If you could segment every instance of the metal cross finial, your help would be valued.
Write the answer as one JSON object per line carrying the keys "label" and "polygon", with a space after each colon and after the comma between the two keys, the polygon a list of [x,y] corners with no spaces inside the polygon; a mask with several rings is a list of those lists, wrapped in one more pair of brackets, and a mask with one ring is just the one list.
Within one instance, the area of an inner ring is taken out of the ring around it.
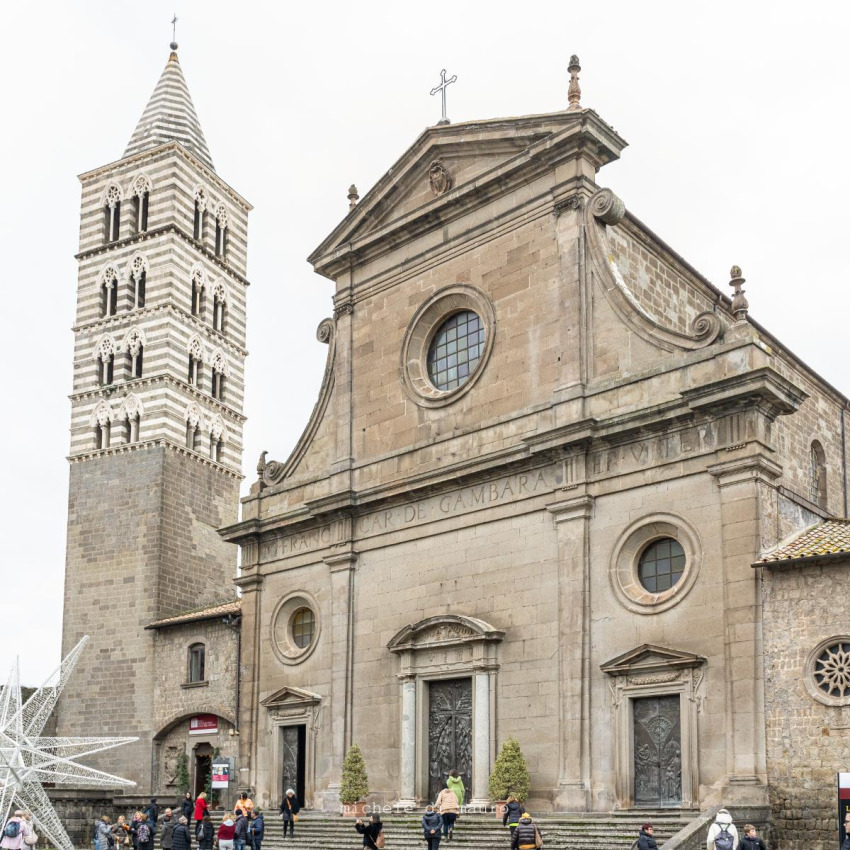
{"label": "metal cross finial", "polygon": [[178,22],[178,18],[175,13],[171,22],[173,30],[172,38],[172,42],[170,46],[172,50],[176,50],[178,46],[176,40],[176,23]]}
{"label": "metal cross finial", "polygon": [[442,125],[451,123],[447,117],[446,106],[446,87],[450,84],[456,82],[458,76],[454,75],[450,79],[446,79],[446,69],[441,69],[441,84],[431,90],[430,93],[433,97],[439,91],[442,95],[442,117],[438,124]]}

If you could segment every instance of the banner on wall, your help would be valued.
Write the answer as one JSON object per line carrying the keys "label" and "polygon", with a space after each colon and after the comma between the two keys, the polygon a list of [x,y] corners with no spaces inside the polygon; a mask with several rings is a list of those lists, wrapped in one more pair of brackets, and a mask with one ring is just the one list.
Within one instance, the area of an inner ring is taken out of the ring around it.
{"label": "banner on wall", "polygon": [[189,735],[204,735],[217,734],[218,730],[218,716],[210,714],[195,715],[190,719],[189,730]]}
{"label": "banner on wall", "polygon": [[850,811],[850,772],[844,773],[838,773],[838,804],[839,826],[839,849],[846,836],[844,825],[845,823],[845,818]]}

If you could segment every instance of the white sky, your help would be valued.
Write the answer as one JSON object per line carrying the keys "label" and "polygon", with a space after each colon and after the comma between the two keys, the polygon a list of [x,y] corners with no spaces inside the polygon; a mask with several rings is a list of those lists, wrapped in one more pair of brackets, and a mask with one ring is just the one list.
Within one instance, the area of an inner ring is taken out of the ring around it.
{"label": "white sky", "polygon": [[4,267],[2,356],[4,392],[1,531],[5,554],[0,608],[0,675],[19,653],[25,682],[41,681],[59,661],[68,472],[67,463],[79,202],[78,174],[120,158],[167,59],[171,16],[177,11],[180,60],[219,175],[256,206],[250,220],[245,472],[250,485],[260,450],[283,461],[299,437],[317,396],[327,348],[315,340],[315,328],[331,311],[331,283],[315,275],[304,259],[347,212],[346,188],[354,181],[363,195],[428,125],[439,119],[439,98],[428,96],[443,67],[459,81],[449,89],[449,117],[456,121],[553,111],[566,108],[569,54],[580,55],[582,98],[631,143],[620,161],[603,169],[597,180],[620,194],[627,207],[725,292],[731,264],[743,266],[752,314],[828,380],[848,393],[845,338],[850,303],[847,274],[848,122],[847,3],[734,2],[555,2],[309,3],[154,0],[145,1],[5,3],[0,38],[2,97],[0,240]]}

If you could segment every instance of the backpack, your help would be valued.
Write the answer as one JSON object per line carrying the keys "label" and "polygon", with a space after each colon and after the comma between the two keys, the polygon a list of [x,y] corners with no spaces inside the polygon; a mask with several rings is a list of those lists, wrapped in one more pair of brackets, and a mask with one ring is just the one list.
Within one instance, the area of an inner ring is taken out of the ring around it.
{"label": "backpack", "polygon": [[[146,843],[150,841],[151,835],[151,831],[150,827],[147,823],[143,823],[138,826],[137,831],[137,838],[140,843]],[[729,849],[731,850],[731,844]]]}
{"label": "backpack", "polygon": [[20,832],[20,821],[14,820],[10,820],[6,825],[3,832],[4,836],[10,838],[17,838]]}
{"label": "backpack", "polygon": [[715,838],[714,842],[716,850],[733,850],[734,844],[733,836],[729,833],[727,827],[725,826],[721,826],[721,830]]}

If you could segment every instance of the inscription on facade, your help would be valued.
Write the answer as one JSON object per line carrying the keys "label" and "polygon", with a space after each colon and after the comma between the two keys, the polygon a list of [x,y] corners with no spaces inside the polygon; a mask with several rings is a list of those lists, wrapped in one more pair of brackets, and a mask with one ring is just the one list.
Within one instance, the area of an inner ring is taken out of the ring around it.
{"label": "inscription on facade", "polygon": [[284,537],[277,538],[262,542],[260,548],[260,560],[265,561],[287,557],[316,550],[342,542],[345,538],[345,522],[337,521],[329,524]]}
{"label": "inscription on facade", "polygon": [[462,488],[442,496],[437,496],[412,503],[364,515],[356,520],[355,525],[358,535],[363,536],[382,533],[433,521],[546,492],[557,484],[555,472],[550,469],[543,469],[501,478],[491,482]]}

